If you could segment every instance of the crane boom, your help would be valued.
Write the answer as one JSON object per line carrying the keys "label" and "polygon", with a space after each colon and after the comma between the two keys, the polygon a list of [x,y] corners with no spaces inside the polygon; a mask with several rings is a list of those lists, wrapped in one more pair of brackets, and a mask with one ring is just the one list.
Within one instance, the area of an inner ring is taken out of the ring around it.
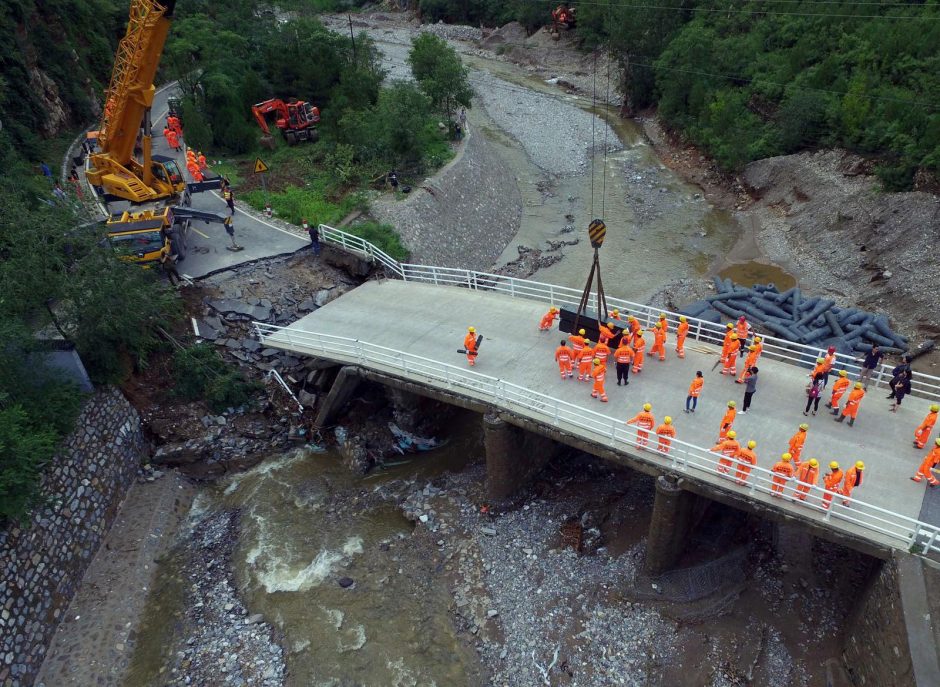
{"label": "crane boom", "polygon": [[[102,187],[105,193],[137,203],[174,197],[183,189],[183,182],[176,166],[152,160],[150,111],[155,93],[153,82],[168,33],[176,0],[131,0],[127,30],[119,45],[108,91],[99,136],[100,151],[91,155],[87,177],[92,184]],[[133,154],[141,128],[142,159],[138,161]]]}

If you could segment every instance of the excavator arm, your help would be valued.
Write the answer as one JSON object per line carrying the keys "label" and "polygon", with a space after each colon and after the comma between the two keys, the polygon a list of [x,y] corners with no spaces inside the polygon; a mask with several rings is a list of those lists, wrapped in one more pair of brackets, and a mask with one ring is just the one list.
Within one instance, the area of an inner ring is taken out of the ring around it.
{"label": "excavator arm", "polygon": [[253,114],[260,127],[266,136],[270,136],[270,130],[265,115],[273,112],[277,113],[278,119],[286,118],[286,105],[282,100],[274,98],[256,104],[252,108]]}

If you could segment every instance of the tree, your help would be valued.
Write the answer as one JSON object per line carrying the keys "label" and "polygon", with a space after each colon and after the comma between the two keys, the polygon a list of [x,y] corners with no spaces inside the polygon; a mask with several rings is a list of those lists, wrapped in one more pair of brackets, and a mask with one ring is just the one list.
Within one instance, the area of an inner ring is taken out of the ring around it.
{"label": "tree", "polygon": [[430,99],[434,107],[443,114],[449,115],[457,104],[469,108],[471,104],[472,92],[469,82],[469,73],[457,54],[442,38],[430,33],[422,33],[412,41],[412,47],[409,53],[408,62],[422,90]]}

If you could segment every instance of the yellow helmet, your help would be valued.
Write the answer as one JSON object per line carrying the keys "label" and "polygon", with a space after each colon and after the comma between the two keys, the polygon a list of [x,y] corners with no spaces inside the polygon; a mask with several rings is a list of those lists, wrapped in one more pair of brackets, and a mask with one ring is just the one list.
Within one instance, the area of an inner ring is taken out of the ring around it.
{"label": "yellow helmet", "polygon": [[468,332],[471,333],[475,333],[475,327],[471,326],[469,327],[468,328]]}
{"label": "yellow helmet", "polygon": [[627,319],[632,322],[633,321],[635,321],[635,317],[631,315],[629,315]]}
{"label": "yellow helmet", "polygon": [[810,466],[814,467],[818,467],[818,463],[817,459],[813,458],[814,459],[810,459],[809,462]]}
{"label": "yellow helmet", "polygon": [[860,382],[856,382],[854,385],[854,388],[857,389],[861,389],[863,386],[864,385]]}
{"label": "yellow helmet", "polygon": [[684,316],[680,316],[679,320],[681,321],[679,322],[687,322],[687,317],[683,315]]}
{"label": "yellow helmet", "polygon": [[809,425],[805,423],[799,425],[799,430],[803,431],[807,431],[809,427]]}
{"label": "yellow helmet", "polygon": [[824,359],[822,358],[817,358],[816,361],[817,364],[822,363],[824,363]]}
{"label": "yellow helmet", "polygon": [[607,324],[608,327],[613,327],[614,325],[615,324],[611,321],[607,322]]}
{"label": "yellow helmet", "polygon": [[578,335],[584,336],[586,332],[585,331],[584,329],[579,329],[578,333],[580,334]]}
{"label": "yellow helmet", "polygon": [[784,453],[781,455],[781,459],[785,462],[789,462],[790,461],[792,457],[790,453]]}
{"label": "yellow helmet", "polygon": [[840,370],[839,372],[839,376],[842,377],[846,377],[848,373],[847,372],[846,370]]}
{"label": "yellow helmet", "polygon": [[727,433],[727,437],[730,439],[735,439],[737,435],[735,431],[731,430]]}
{"label": "yellow helmet", "polygon": [[734,324],[729,322],[728,324],[727,322],[726,328],[729,329],[729,330],[734,328]]}
{"label": "yellow helmet", "polygon": [[586,346],[590,346],[591,342],[590,339],[585,339],[584,341],[584,345]]}
{"label": "yellow helmet", "polygon": [[664,419],[664,423],[667,424],[671,424],[672,422],[672,417],[670,416],[665,416]]}
{"label": "yellow helmet", "polygon": [[839,463],[835,461],[831,461],[829,464],[829,468],[833,470],[839,469]]}
{"label": "yellow helmet", "polygon": [[940,411],[940,405],[934,404],[930,406],[929,410],[932,412],[936,412]]}
{"label": "yellow helmet", "polygon": [[659,319],[662,320],[667,318],[666,314],[664,313],[660,313],[659,315]]}
{"label": "yellow helmet", "polygon": [[731,408],[735,408],[736,406],[736,402],[732,400],[727,403],[727,407]]}
{"label": "yellow helmet", "polygon": [[657,322],[655,325],[656,328],[661,328],[663,327],[663,323],[661,322]]}
{"label": "yellow helmet", "polygon": [[755,351],[757,350],[757,346],[752,344],[748,348],[749,351]]}
{"label": "yellow helmet", "polygon": [[938,446],[940,446],[940,437],[939,437],[935,439],[935,444]]}
{"label": "yellow helmet", "polygon": [[593,365],[596,366],[600,365],[601,363],[600,359],[594,358],[593,361]]}
{"label": "yellow helmet", "polygon": [[755,343],[761,343],[762,341],[762,337],[758,336],[757,335],[754,339]]}
{"label": "yellow helmet", "polygon": [[554,306],[550,307],[550,312],[558,312],[558,308]]}
{"label": "yellow helmet", "polygon": [[618,309],[614,309],[611,314],[615,317],[618,317],[619,315],[619,311]]}
{"label": "yellow helmet", "polygon": [[855,468],[860,471],[865,469],[865,464],[861,461],[857,461],[855,465]]}
{"label": "yellow helmet", "polygon": [[736,334],[732,334],[730,338],[731,338],[732,342],[733,341],[738,339],[738,335]]}
{"label": "yellow helmet", "polygon": [[652,407],[650,403],[645,403],[643,406],[643,410],[646,411],[650,411]]}
{"label": "yellow helmet", "polygon": [[757,445],[756,441],[752,440],[751,440],[747,442],[747,447],[750,449],[755,449]]}

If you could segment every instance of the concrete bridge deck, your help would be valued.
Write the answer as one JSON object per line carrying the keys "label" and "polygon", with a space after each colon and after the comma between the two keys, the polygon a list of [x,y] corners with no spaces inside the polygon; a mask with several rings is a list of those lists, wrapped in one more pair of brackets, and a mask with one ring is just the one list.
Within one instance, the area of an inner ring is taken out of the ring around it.
{"label": "concrete bridge deck", "polygon": [[[881,547],[907,549],[903,532],[916,530],[926,488],[909,480],[925,454],[911,446],[913,430],[927,412],[930,401],[909,396],[898,414],[889,412],[883,389],[871,388],[862,402],[856,426],[835,422],[822,403],[817,417],[803,417],[807,371],[794,365],[763,358],[757,392],[748,414],[738,414],[734,427],[741,442],[756,440],[760,467],[770,468],[787,449],[788,441],[802,421],[811,425],[802,459],[818,458],[822,476],[829,461],[837,460],[845,469],[859,459],[866,463],[864,484],[852,495],[859,500],[844,508],[838,501],[828,515],[817,507],[822,492],[816,489],[806,504],[769,496],[767,475],[755,470],[751,477],[752,488],[737,486],[714,471],[714,455],[702,450],[713,446],[728,400],[736,400],[740,408],[744,388],[711,369],[719,354],[716,346],[689,340],[685,359],[675,357],[673,336],[669,338],[665,363],[648,357],[642,372],[631,376],[630,386],[617,387],[612,364],[607,387],[610,403],[602,403],[590,397],[590,384],[560,379],[552,354],[563,334],[538,332],[537,323],[546,308],[543,304],[491,292],[389,280],[368,282],[286,328],[265,330],[264,344],[355,365],[474,398],[555,427],[666,472],[679,472],[686,478],[834,530]],[[639,411],[643,403],[650,402],[658,424],[665,415],[673,416],[678,441],[669,459],[632,445],[633,431],[622,423]],[[484,336],[477,365],[467,369],[465,357],[457,353],[469,324]],[[697,369],[705,373],[705,385],[695,414],[683,413],[688,386]],[[374,352],[368,355],[356,351],[356,340]],[[506,400],[494,401],[494,388]]]}

